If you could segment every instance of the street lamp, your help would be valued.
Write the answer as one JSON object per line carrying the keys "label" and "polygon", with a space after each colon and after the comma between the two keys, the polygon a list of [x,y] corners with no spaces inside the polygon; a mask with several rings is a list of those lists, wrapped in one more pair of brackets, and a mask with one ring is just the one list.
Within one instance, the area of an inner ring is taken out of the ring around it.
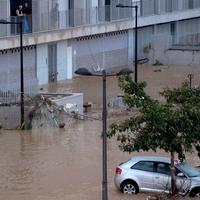
{"label": "street lamp", "polygon": [[24,129],[24,82],[23,65],[23,22],[13,22],[7,21],[3,19],[0,19],[0,24],[9,24],[13,25],[11,24],[18,25],[20,28],[20,91],[21,89],[20,93],[21,109],[21,128]]}
{"label": "street lamp", "polygon": [[132,73],[133,73],[133,71],[127,68],[121,70],[117,73],[106,73],[106,70],[102,70],[102,72],[101,74],[95,73],[90,72],[88,69],[84,68],[80,68],[74,72],[77,73],[75,74],[86,76],[95,76],[100,77],[102,78],[103,86],[103,103],[102,122],[102,176],[103,174],[102,183],[102,200],[108,200],[108,196],[107,177],[107,132],[107,110],[106,91],[106,77],[115,76],[128,75]]}
{"label": "street lamp", "polygon": [[135,10],[135,73],[134,71],[135,75],[135,82],[139,81],[138,80],[138,65],[137,67],[138,61],[138,57],[137,52],[138,54],[137,50],[138,52],[138,42],[137,44],[138,40],[137,38],[138,32],[138,23],[137,25],[138,17],[138,7],[137,5],[133,6],[130,5],[129,7],[129,5],[117,4],[116,7],[121,8],[134,8]]}

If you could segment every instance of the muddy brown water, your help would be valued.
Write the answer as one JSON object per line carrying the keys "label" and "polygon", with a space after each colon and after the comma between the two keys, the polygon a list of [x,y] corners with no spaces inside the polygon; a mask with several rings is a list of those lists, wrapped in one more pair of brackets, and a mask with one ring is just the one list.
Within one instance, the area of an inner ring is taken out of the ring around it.
{"label": "muddy brown water", "polygon": [[[74,123],[72,126],[64,129],[49,128],[41,129],[37,129],[30,131],[1,131],[0,138],[0,200],[14,200],[86,200],[101,199],[101,171],[102,173],[101,152],[102,146],[100,134],[101,126],[101,122],[91,121]],[[112,141],[108,141],[108,163],[109,195],[110,199],[116,199],[121,197],[125,198],[115,188],[113,182],[113,177],[116,165],[120,162],[129,158],[128,154],[120,152],[116,145],[111,145]]]}
{"label": "muddy brown water", "polygon": [[[48,127],[26,131],[12,131],[0,130],[0,200],[95,200],[101,200],[102,168],[102,156],[101,121],[93,120],[85,120],[71,123],[63,129]],[[159,97],[157,92],[163,87],[180,85],[182,80],[186,78],[188,72],[192,70],[197,76],[200,70],[196,68],[171,68],[162,66],[160,72],[153,72],[154,68],[146,67],[140,68],[139,76],[142,80],[146,80],[149,84],[147,91],[155,97]],[[98,105],[101,105],[101,80],[98,81],[92,78],[76,78],[75,80],[61,83],[43,88],[53,91],[63,91],[84,92],[85,96],[85,101],[91,101]],[[138,195],[134,197],[127,197],[116,190],[113,181],[115,169],[117,164],[128,159],[132,156],[139,153],[134,153],[130,155],[119,150],[116,141],[113,139],[108,141],[108,187],[109,199],[115,200],[132,199],[145,199],[146,195]],[[120,93],[116,79],[109,79],[107,84],[108,98]],[[200,165],[199,159],[192,153],[187,155],[189,161],[196,165]],[[156,155],[168,155],[159,150]],[[139,154],[155,154],[151,152],[147,153],[142,152]],[[197,77],[194,84],[199,83]],[[97,116],[101,115],[98,112]]]}

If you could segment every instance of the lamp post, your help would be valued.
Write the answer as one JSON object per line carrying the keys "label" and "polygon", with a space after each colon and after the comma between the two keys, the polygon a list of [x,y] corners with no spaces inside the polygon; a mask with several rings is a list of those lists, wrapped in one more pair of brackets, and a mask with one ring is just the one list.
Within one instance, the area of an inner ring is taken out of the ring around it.
{"label": "lamp post", "polygon": [[102,70],[102,72],[101,74],[95,73],[91,73],[88,69],[84,68],[80,68],[74,72],[77,73],[75,74],[86,76],[94,76],[101,77],[102,79],[103,85],[103,103],[102,122],[102,177],[102,200],[108,200],[108,196],[107,177],[107,109],[106,90],[106,78],[112,76],[128,75],[132,73],[133,73],[133,71],[127,68],[121,70],[117,73],[113,74],[114,73],[106,73],[106,70]]}
{"label": "lamp post", "polygon": [[21,128],[24,129],[24,79],[23,62],[23,22],[12,22],[1,19],[0,22],[0,24],[9,24],[13,25],[11,24],[18,25],[20,28],[20,98],[21,104],[20,102],[21,106]]}
{"label": "lamp post", "polygon": [[121,4],[117,4],[116,7],[121,8],[134,8],[135,10],[135,73],[134,71],[135,75],[135,82],[139,81],[138,80],[138,54],[137,56],[138,50],[138,7],[137,5],[133,6],[125,5]]}

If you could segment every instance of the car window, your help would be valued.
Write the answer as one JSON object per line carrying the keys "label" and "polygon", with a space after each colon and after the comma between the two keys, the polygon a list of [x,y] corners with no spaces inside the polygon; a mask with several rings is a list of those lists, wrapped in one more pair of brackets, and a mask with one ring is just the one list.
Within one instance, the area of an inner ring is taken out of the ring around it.
{"label": "car window", "polygon": [[170,164],[164,163],[157,163],[157,168],[156,172],[168,175],[170,175]]}
{"label": "car window", "polygon": [[150,161],[141,161],[137,163],[132,166],[131,169],[135,169],[140,170],[152,172],[154,171],[154,162]]}
{"label": "car window", "polygon": [[177,165],[181,171],[185,174],[190,177],[195,177],[200,176],[200,172],[198,170],[187,163],[185,162],[183,162]]}

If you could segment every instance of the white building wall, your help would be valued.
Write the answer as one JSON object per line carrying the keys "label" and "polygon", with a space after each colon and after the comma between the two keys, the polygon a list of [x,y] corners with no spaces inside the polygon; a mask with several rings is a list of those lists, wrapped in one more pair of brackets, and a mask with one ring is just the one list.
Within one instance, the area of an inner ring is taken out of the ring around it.
{"label": "white building wall", "polygon": [[91,2],[91,7],[97,7],[98,5],[98,0],[90,0]]}
{"label": "white building wall", "polygon": [[[57,80],[59,81],[69,79],[71,79],[73,75],[72,64],[72,47],[68,46],[68,42],[66,39],[65,41],[61,41],[57,43],[57,68]],[[39,85],[46,84],[49,82],[48,77],[49,73],[48,62],[48,44],[44,44],[42,45],[38,45],[37,48],[37,77]]]}
{"label": "white building wall", "polygon": [[[142,59],[149,58],[149,52],[152,46],[152,40],[154,32],[154,28],[153,26],[149,26],[149,27],[140,28],[138,31],[138,60]],[[128,40],[127,38],[128,44],[128,63],[131,64],[135,59],[135,30],[131,29],[129,29]]]}
{"label": "white building wall", "polygon": [[42,44],[44,45],[38,45],[37,48],[36,59],[37,57],[37,77],[39,85],[46,84],[48,83],[48,45],[46,44]]}
{"label": "white building wall", "polygon": [[178,50],[174,49],[175,50],[170,49],[172,50],[165,51],[164,54],[166,58],[170,58],[166,61],[166,64],[173,65],[186,65],[195,66],[199,67],[200,63],[200,52],[199,50],[183,49]]}
{"label": "white building wall", "polygon": [[[10,9],[10,3],[6,0],[0,0],[0,19],[7,19],[5,20],[9,19],[10,11],[9,13]],[[10,32],[10,25],[0,24],[0,35],[2,36],[6,35],[5,36]]]}
{"label": "white building wall", "polygon": [[0,69],[0,75],[1,73],[0,84],[1,88],[0,90],[4,90],[5,87],[7,91],[7,88],[20,88],[20,56],[19,52],[13,52],[13,53],[8,50],[9,51],[0,54],[0,62],[1,60]]}
{"label": "white building wall", "polygon": [[61,41],[57,43],[57,70],[58,74],[57,78],[59,82],[59,80],[71,79],[72,77],[72,62],[69,61],[72,60],[72,53],[70,51],[70,47],[68,47],[68,42],[66,41]]}
{"label": "white building wall", "polygon": [[199,24],[200,20],[198,17],[198,19],[194,19],[183,21],[179,21],[175,22],[175,32],[171,32],[171,23],[160,25],[155,26],[155,33],[153,37],[150,52],[151,63],[154,63],[158,61],[161,63],[166,64],[170,64],[195,65],[199,65],[199,56],[200,52],[198,47],[200,43],[200,28]]}
{"label": "white building wall", "polygon": [[[153,34],[154,30],[153,29],[154,27],[152,26],[148,26],[150,27],[145,27],[141,29],[139,29],[138,34],[138,59],[150,58],[149,57],[149,52],[152,46],[152,42]],[[135,49],[134,50],[135,52]]]}
{"label": "white building wall", "polygon": [[0,19],[7,19],[8,15],[9,17],[10,11],[9,13],[10,9],[10,2],[6,0],[0,0]]}
{"label": "white building wall", "polygon": [[73,49],[73,70],[75,70],[80,67],[90,68],[90,69],[95,71],[96,70],[102,69],[103,67],[108,68],[110,68],[122,65],[127,64],[128,54],[127,55],[128,49],[127,37],[128,33],[125,31],[123,32],[119,32],[108,34],[97,35],[93,37],[87,37],[75,40],[71,40],[69,44]]}
{"label": "white building wall", "polygon": [[150,62],[154,64],[155,63],[159,61],[159,62],[164,64],[169,62],[169,57],[166,56],[165,52],[170,46],[172,37],[171,36],[170,23],[167,24],[157,25],[154,26],[154,35],[152,35],[151,42],[151,47],[149,50],[149,56]]}
{"label": "white building wall", "polygon": [[[1,74],[0,83],[0,90],[14,90],[19,91],[20,89],[20,76],[21,78],[20,69],[20,53],[19,49],[11,49],[13,50],[8,50],[3,52],[3,53],[4,54],[0,53],[0,76]],[[35,63],[35,49],[36,48],[32,47],[23,51],[24,58],[23,61],[24,83],[24,87],[25,93],[33,93],[37,92],[37,85]]]}

